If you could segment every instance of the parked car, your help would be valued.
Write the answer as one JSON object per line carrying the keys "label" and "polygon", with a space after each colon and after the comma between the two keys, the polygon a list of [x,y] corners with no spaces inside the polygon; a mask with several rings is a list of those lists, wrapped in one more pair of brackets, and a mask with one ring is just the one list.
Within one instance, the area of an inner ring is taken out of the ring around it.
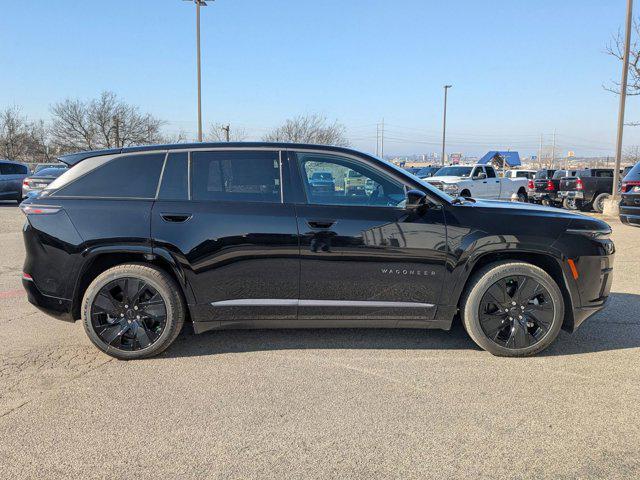
{"label": "parked car", "polygon": [[317,192],[331,192],[335,191],[335,181],[333,176],[331,172],[313,172],[309,180],[309,184],[312,189]]}
{"label": "parked car", "polygon": [[66,168],[61,168],[57,167],[40,169],[38,172],[24,178],[22,185],[22,198],[26,198],[28,196],[36,194],[43,189],[54,180],[64,173],[67,169],[66,165],[63,166]]}
{"label": "parked car", "polygon": [[536,170],[515,169],[505,171],[504,176],[506,178],[520,178],[533,179],[536,173]]}
{"label": "parked car", "polygon": [[562,199],[558,197],[558,192],[560,188],[560,180],[565,177],[575,175],[577,171],[575,170],[556,170],[548,169],[542,171],[543,173],[538,177],[533,180],[533,185],[529,181],[529,190],[533,186],[533,191],[530,193],[536,202],[546,206],[551,206],[558,207],[562,205]]}
{"label": "parked car", "polygon": [[[551,344],[561,328],[571,331],[604,306],[611,286],[614,249],[608,225],[601,220],[529,204],[454,198],[383,160],[347,148],[283,143],[201,143],[126,148],[65,155],[60,160],[74,166],[46,187],[37,198],[25,200],[20,206],[28,219],[23,230],[26,254],[22,280],[30,302],[50,314],[69,321],[82,320],[90,340],[108,355],[128,360],[159,354],[175,340],[187,318],[196,332],[229,328],[318,327],[386,327],[450,329],[458,314],[473,341],[495,355],[520,356],[535,354]],[[337,178],[352,170],[377,186],[370,195],[318,194],[309,186],[310,170],[332,171]]]}
{"label": "parked car", "polygon": [[28,174],[28,168],[26,165],[8,160],[0,160],[0,200],[14,200],[19,203],[22,199],[22,184],[23,180]]}
{"label": "parked car", "polygon": [[577,171],[575,176],[567,177],[561,179],[558,195],[562,199],[564,207],[571,210],[579,209],[582,210],[588,210],[592,208],[598,213],[602,213],[605,200],[610,197],[613,186],[613,169],[603,168],[590,168]]}
{"label": "parked car", "polygon": [[344,178],[344,191],[346,195],[366,195],[367,185],[366,181],[367,179],[361,172],[353,170],[348,170]]}
{"label": "parked car", "polygon": [[619,217],[622,222],[626,224],[640,227],[640,163],[637,163],[635,166],[631,167],[623,179],[621,186],[621,200],[619,205],[620,211]]}
{"label": "parked car", "polygon": [[418,171],[414,173],[414,175],[422,179],[428,178],[434,176],[435,174],[441,167],[437,166],[426,166],[428,167],[423,167],[418,170]]}
{"label": "parked car", "polygon": [[453,196],[471,197],[476,198],[510,200],[515,196],[520,201],[527,201],[526,187],[528,182],[526,178],[499,178],[493,166],[489,165],[455,166],[441,167],[434,176],[427,179],[426,181],[437,188]]}
{"label": "parked car", "polygon": [[51,162],[49,163],[39,163],[34,165],[33,169],[33,173],[37,173],[42,170],[46,168],[56,168],[67,169],[67,165],[64,164],[60,162]]}

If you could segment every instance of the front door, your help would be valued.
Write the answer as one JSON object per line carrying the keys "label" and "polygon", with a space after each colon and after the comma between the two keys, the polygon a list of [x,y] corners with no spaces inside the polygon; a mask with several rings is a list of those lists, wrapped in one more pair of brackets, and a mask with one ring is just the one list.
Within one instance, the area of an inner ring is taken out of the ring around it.
{"label": "front door", "polygon": [[294,206],[283,202],[281,156],[278,150],[212,150],[169,153],[158,196],[152,215],[152,233],[155,248],[168,250],[183,269],[194,295],[198,322],[231,322],[250,325],[255,320],[295,320],[299,285],[299,256],[298,237]]}
{"label": "front door", "polygon": [[[388,324],[402,319],[423,322],[432,318],[440,295],[444,276],[446,233],[441,207],[435,203],[419,215],[404,208],[405,186],[402,180],[362,158],[311,151],[297,151],[290,154],[295,173],[292,177],[299,181],[305,201],[296,205],[301,254],[299,320],[331,320]],[[318,188],[314,180],[316,171],[332,175],[332,189],[325,184]]]}

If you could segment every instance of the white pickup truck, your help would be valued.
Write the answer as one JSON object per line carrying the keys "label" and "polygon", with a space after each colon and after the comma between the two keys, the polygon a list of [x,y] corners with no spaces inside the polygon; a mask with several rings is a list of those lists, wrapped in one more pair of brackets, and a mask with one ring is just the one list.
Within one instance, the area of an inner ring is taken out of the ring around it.
{"label": "white pickup truck", "polygon": [[463,166],[455,165],[441,168],[433,177],[425,179],[428,183],[453,196],[470,197],[488,199],[527,201],[527,178],[502,178],[498,176],[494,167],[490,165],[483,165]]}

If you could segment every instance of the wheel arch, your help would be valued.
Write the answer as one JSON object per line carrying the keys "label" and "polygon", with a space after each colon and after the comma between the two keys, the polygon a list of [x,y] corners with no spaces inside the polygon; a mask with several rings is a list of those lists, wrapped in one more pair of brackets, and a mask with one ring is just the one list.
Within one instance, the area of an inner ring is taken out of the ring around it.
{"label": "wheel arch", "polygon": [[82,299],[87,288],[98,275],[108,269],[118,265],[129,263],[137,263],[152,266],[159,268],[172,277],[180,287],[180,292],[184,299],[187,307],[187,315],[189,315],[189,305],[194,303],[193,293],[181,269],[168,252],[153,250],[149,247],[133,246],[129,247],[117,246],[101,246],[86,252],[77,278],[72,297],[72,318],[75,320],[79,319]]}
{"label": "wheel arch", "polygon": [[500,261],[510,260],[530,263],[542,269],[550,275],[558,285],[561,291],[565,305],[565,311],[562,328],[569,331],[573,331],[574,320],[572,295],[565,275],[559,259],[548,253],[529,251],[496,251],[483,253],[472,260],[469,260],[470,264],[456,298],[456,306],[459,308],[465,292],[469,287],[470,281],[474,274],[486,265]]}

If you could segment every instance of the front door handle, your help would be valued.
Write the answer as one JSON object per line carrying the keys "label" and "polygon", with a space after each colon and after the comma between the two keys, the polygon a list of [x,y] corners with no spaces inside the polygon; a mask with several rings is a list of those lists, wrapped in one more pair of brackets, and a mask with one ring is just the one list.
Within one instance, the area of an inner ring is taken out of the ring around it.
{"label": "front door handle", "polygon": [[183,223],[189,220],[192,216],[192,214],[182,213],[161,213],[160,215],[163,220],[167,222],[174,223]]}
{"label": "front door handle", "polygon": [[324,219],[312,220],[311,219],[306,221],[310,228],[317,229],[325,229],[329,228],[334,225],[336,221],[334,220],[328,220]]}

